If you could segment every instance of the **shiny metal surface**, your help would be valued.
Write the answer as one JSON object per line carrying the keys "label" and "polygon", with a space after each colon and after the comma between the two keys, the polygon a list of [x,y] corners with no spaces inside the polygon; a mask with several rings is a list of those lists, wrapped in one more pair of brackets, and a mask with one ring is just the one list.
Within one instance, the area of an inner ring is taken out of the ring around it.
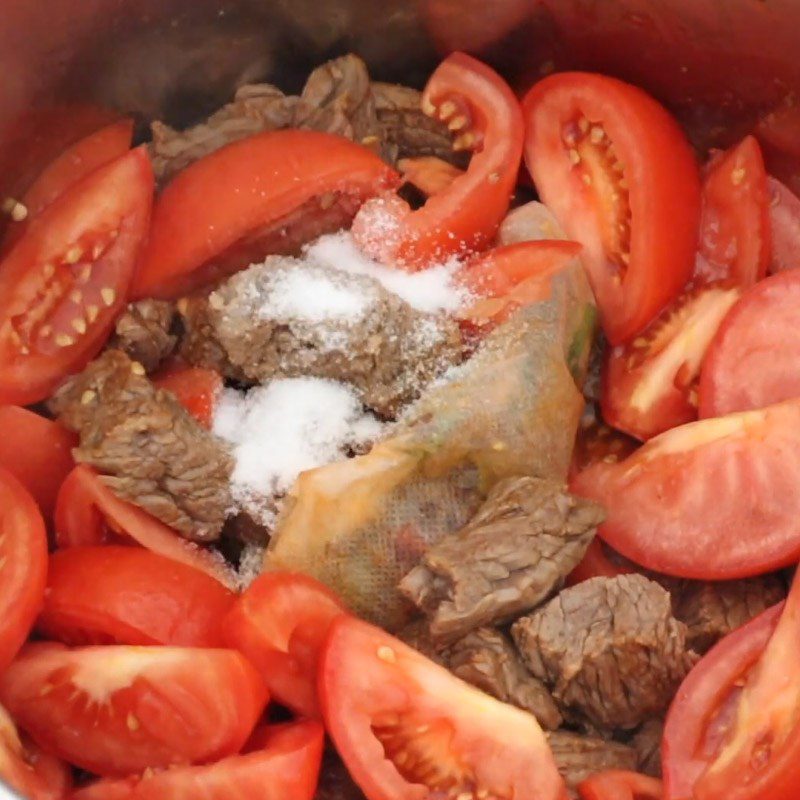
{"label": "shiny metal surface", "polygon": [[[134,113],[142,125],[156,116],[178,125],[196,120],[228,96],[237,84],[262,77],[294,91],[312,65],[352,49],[365,57],[375,77],[420,85],[441,53],[464,48],[496,65],[518,90],[552,69],[577,68],[599,69],[636,81],[668,103],[692,127],[704,131],[709,140],[718,141],[791,92],[800,92],[800,2],[796,0],[0,0],[0,193],[13,193],[23,187],[61,146],[96,125],[99,105]],[[11,796],[0,787],[0,800]]]}

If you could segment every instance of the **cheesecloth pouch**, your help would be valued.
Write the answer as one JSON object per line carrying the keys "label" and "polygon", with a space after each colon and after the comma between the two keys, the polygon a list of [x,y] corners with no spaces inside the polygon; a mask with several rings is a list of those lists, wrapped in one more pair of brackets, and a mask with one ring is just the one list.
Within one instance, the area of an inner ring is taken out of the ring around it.
{"label": "cheesecloth pouch", "polygon": [[429,388],[392,429],[368,454],[301,473],[290,493],[265,557],[265,569],[287,569],[310,574],[335,590],[353,612],[392,631],[402,626],[412,611],[395,587],[402,576],[418,562],[426,547],[468,522],[494,483],[506,477],[528,475],[565,480],[584,399],[577,387],[584,377],[595,326],[595,304],[578,259],[548,278],[543,300],[516,310],[487,336],[472,358]]}

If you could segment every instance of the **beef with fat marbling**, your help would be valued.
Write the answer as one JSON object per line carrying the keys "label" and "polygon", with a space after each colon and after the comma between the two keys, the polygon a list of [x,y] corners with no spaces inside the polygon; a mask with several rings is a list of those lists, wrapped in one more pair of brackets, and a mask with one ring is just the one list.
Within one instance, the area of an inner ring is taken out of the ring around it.
{"label": "beef with fat marbling", "polygon": [[568,718],[584,719],[601,729],[633,728],[666,709],[679,685],[698,657],[687,646],[685,625],[673,618],[669,593],[656,583],[637,573],[609,578],[593,578],[563,591],[543,607],[512,625],[512,635],[528,668],[551,688],[555,698]]}
{"label": "beef with fat marbling", "polygon": [[178,336],[174,330],[175,306],[171,301],[148,299],[130,304],[117,321],[114,334],[108,344],[109,348],[121,350],[129,356],[132,360],[142,364],[148,373],[155,371],[173,352],[178,342]]}
{"label": "beef with fat marbling", "polygon": [[63,424],[80,434],[80,445],[74,452],[75,460],[93,466],[116,495],[139,506],[189,539],[205,542],[217,539],[232,505],[229,486],[234,461],[225,443],[200,426],[170,392],[155,388],[145,374],[143,366],[118,350],[108,350],[78,375],[68,381],[51,399],[51,408]]}
{"label": "beef with fat marbling", "polygon": [[430,620],[431,634],[435,640],[452,641],[477,627],[509,620],[536,607],[560,588],[566,575],[579,563],[605,515],[599,505],[572,495],[556,482],[536,478],[525,477],[504,480],[495,486],[474,518],[461,530],[444,538],[425,553],[421,562],[401,580],[400,589]]}

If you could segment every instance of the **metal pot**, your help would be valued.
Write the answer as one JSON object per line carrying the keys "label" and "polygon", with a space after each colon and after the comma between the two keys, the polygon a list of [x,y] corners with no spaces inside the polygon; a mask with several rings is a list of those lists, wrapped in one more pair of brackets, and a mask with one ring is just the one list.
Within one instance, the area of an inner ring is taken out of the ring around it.
{"label": "metal pot", "polygon": [[[759,114],[800,90],[800,2],[791,0],[336,0],[2,0],[0,23],[0,197],[19,192],[64,145],[97,126],[104,106],[133,113],[143,125],[155,117],[180,126],[197,120],[228,98],[237,84],[263,78],[295,91],[310,68],[330,57],[354,50],[365,58],[375,78],[421,85],[440,55],[464,48],[492,63],[520,90],[549,71],[574,68],[599,70],[637,82],[668,104],[683,121],[701,146],[723,145],[747,128]],[[0,785],[0,800],[15,797]]]}

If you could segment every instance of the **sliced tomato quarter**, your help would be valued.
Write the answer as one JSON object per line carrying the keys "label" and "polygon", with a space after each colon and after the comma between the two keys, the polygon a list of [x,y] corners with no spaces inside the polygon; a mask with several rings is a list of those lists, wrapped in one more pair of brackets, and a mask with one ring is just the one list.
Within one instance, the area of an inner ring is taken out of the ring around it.
{"label": "sliced tomato quarter", "polygon": [[47,568],[47,538],[44,521],[34,499],[16,478],[7,471],[0,469],[0,673],[8,665],[24,642],[43,603]]}
{"label": "sliced tomato quarter", "polygon": [[800,399],[753,411],[691,423],[659,435],[620,463],[596,463],[572,480],[573,492],[600,502],[607,510],[607,519],[599,529],[599,535],[624,556],[649,569],[688,578],[721,580],[755,575],[796,562],[800,553],[800,494],[795,490],[800,476]]}
{"label": "sliced tomato quarter", "polygon": [[0,406],[0,466],[12,473],[34,497],[47,522],[51,520],[60,486],[74,466],[71,450],[77,445],[77,436],[59,424],[27,409],[15,406]]}
{"label": "sliced tomato quarter", "polygon": [[44,400],[68,374],[78,371],[101,349],[124,303],[148,226],[154,185],[152,169],[146,151],[141,147],[98,169],[69,189],[30,223],[29,229],[0,263],[0,403],[28,404]]}
{"label": "sliced tomato quarter", "polygon": [[569,238],[584,245],[583,259],[597,299],[604,331],[612,345],[622,344],[642,331],[677,296],[691,274],[696,249],[700,206],[700,179],[692,151],[680,127],[663,107],[641,90],[613,78],[587,73],[559,73],[541,80],[527,94],[522,105],[526,123],[525,161],[543,202],[553,212]]}
{"label": "sliced tomato quarter", "polygon": [[166,367],[151,377],[156,387],[170,391],[194,418],[206,429],[211,429],[215,406],[224,385],[222,376],[214,370],[178,364]]}
{"label": "sliced tomato quarter", "polygon": [[262,133],[230,144],[193,163],[170,182],[156,202],[148,246],[133,287],[134,298],[175,297],[260,259],[270,252],[285,252],[286,242],[295,240],[287,228],[300,223],[309,231],[307,240],[326,232],[325,225],[316,230],[314,222],[327,216],[336,223],[329,231],[345,225],[365,199],[397,185],[400,177],[370,150],[338,136],[306,130],[285,130]]}
{"label": "sliced tomato quarter", "polygon": [[202,798],[208,800],[312,800],[316,791],[324,740],[324,732],[319,722],[305,721],[281,727],[271,732],[260,751],[229,757],[207,766],[174,768],[124,780],[101,780],[74,793],[70,800],[177,800],[181,798]]}
{"label": "sliced tomato quarter", "polygon": [[117,498],[90,467],[79,464],[64,481],[58,496],[55,514],[56,543],[61,548],[82,545],[97,545],[113,542],[125,544],[136,543],[156,553],[204,572],[228,587],[235,585],[234,576],[222,557],[185,540],[173,530],[135,505]]}
{"label": "sliced tomato quarter", "polygon": [[698,396],[697,382],[709,346],[723,321],[740,296],[739,288],[706,287],[689,293],[677,301],[642,334],[629,343],[609,349],[602,378],[601,406],[604,420],[610,425],[642,441],[697,418]]}
{"label": "sliced tomato quarter", "polygon": [[771,257],[769,198],[767,187],[767,176],[761,151],[756,139],[749,135],[741,143],[712,161],[707,170],[703,185],[703,205],[697,261],[695,268],[695,282],[704,284],[729,280],[742,287],[751,286],[765,275]]}
{"label": "sliced tomato quarter", "polygon": [[0,698],[11,714],[39,745],[75,765],[101,776],[125,776],[151,768],[210,762],[239,752],[263,711],[268,696],[257,671],[237,652],[218,649],[109,646],[69,649],[60,644],[40,643],[28,645],[0,678]]}
{"label": "sliced tomato quarter", "polygon": [[720,416],[734,412],[755,409],[800,396],[800,272],[791,270],[769,277],[747,291],[726,317],[713,340],[703,367],[699,387],[699,413],[702,418]]}
{"label": "sliced tomato quarter", "polygon": [[617,770],[608,770],[591,776],[579,784],[578,791],[582,800],[663,800],[663,789],[661,781],[648,776],[633,772]]}
{"label": "sliced tomato quarter", "polygon": [[49,560],[45,602],[36,627],[46,637],[72,645],[96,644],[167,645],[214,647],[222,645],[222,620],[233,604],[235,596],[212,577],[194,568],[142,548],[125,546],[104,545],[68,548],[54,553]]}
{"label": "sliced tomato quarter", "polygon": [[488,248],[508,208],[516,181],[522,152],[523,122],[518,103],[512,91],[498,74],[481,62],[463,53],[453,53],[443,61],[430,78],[422,94],[422,111],[446,124],[456,134],[454,149],[473,151],[466,173],[455,178],[440,191],[431,195],[423,207],[415,211],[400,197],[377,198],[366,203],[353,220],[353,234],[360,247],[372,257],[386,263],[394,263],[409,269],[419,269],[444,260],[451,255]]}
{"label": "sliced tomato quarter", "polygon": [[562,800],[566,792],[543,733],[532,715],[502,703],[453,677],[449,672],[381,630],[347,615],[334,620],[319,669],[319,689],[327,728],[349,772],[369,800],[408,800],[439,796],[513,797],[517,800]]}
{"label": "sliced tomato quarter", "polygon": [[224,636],[228,645],[241,651],[260,670],[273,698],[305,717],[320,717],[316,686],[317,666],[321,649],[333,620],[345,612],[344,606],[329,589],[311,577],[297,573],[267,572],[257,578],[238,599],[223,624]]}

